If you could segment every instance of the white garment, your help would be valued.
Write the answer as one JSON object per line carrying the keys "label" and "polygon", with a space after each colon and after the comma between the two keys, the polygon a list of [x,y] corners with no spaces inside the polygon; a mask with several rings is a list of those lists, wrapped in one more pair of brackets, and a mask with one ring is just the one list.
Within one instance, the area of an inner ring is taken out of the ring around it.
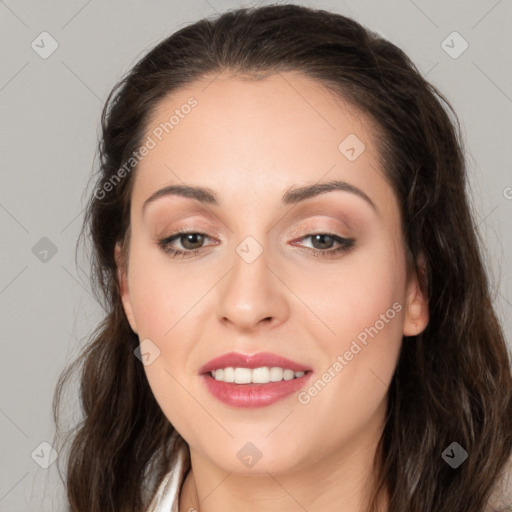
{"label": "white garment", "polygon": [[[185,474],[187,473],[190,466],[190,460],[189,449],[185,442],[181,442],[175,454],[175,459],[171,469],[167,474],[160,484],[147,509],[146,512],[179,512],[179,500],[181,488],[183,483]],[[171,437],[172,441],[177,441],[178,436],[176,430]]]}

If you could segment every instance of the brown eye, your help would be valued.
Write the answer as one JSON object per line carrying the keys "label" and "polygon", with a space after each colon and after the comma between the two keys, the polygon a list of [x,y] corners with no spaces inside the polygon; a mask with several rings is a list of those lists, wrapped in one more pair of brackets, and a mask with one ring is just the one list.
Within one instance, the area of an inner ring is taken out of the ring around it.
{"label": "brown eye", "polygon": [[194,250],[200,248],[202,243],[204,242],[204,235],[199,233],[187,233],[181,235],[177,237],[181,242],[184,249],[190,250]]}
{"label": "brown eye", "polygon": [[[186,257],[198,253],[203,247],[203,242],[209,237],[203,233],[195,232],[178,232],[170,236],[159,241],[158,244],[164,251],[174,257]],[[177,240],[180,243],[181,247],[176,247]]]}
{"label": "brown eye", "polygon": [[334,238],[330,235],[326,234],[318,234],[314,235],[310,235],[314,248],[319,250],[332,248],[332,247],[335,242]]}

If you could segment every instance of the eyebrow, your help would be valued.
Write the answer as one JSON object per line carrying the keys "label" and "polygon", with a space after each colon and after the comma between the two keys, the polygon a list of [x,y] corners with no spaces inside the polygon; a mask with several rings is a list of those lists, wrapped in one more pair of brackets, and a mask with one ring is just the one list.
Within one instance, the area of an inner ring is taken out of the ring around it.
{"label": "eyebrow", "polygon": [[[329,182],[297,187],[292,187],[286,191],[282,198],[282,205],[290,205],[295,204],[331,191],[345,191],[356,195],[364,200],[378,213],[378,210],[375,204],[367,194],[360,189],[353,185],[344,181],[335,180]],[[148,204],[160,198],[167,196],[179,196],[193,199],[205,204],[218,206],[219,202],[217,194],[211,189],[206,187],[185,185],[171,185],[155,191],[143,204],[143,212]]]}

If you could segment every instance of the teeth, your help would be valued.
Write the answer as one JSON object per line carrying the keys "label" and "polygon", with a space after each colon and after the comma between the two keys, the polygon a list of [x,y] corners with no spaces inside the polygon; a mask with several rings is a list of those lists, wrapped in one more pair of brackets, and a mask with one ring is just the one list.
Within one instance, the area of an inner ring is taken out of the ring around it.
{"label": "teeth", "polygon": [[250,372],[251,374],[251,382],[254,383],[265,383],[269,382],[270,378],[270,371],[268,367],[263,367],[254,369]]}
{"label": "teeth", "polygon": [[235,368],[234,373],[235,379],[235,383],[239,384],[243,384],[250,383],[251,381],[251,373],[252,373],[250,369],[240,368]]}
{"label": "teeth", "polygon": [[278,382],[284,380],[290,380],[302,377],[306,372],[300,371],[295,372],[289,369],[285,369],[278,367],[263,367],[252,369],[242,367],[238,368],[229,367],[227,368],[214,370],[211,374],[215,380],[231,383],[242,384],[247,384],[251,383],[258,384],[263,384],[271,382]]}

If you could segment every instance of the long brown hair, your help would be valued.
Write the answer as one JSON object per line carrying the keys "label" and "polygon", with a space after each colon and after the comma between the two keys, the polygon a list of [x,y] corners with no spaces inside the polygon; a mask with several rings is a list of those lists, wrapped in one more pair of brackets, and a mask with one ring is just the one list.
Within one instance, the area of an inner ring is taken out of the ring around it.
{"label": "long brown hair", "polygon": [[[125,242],[129,229],[130,196],[136,167],[118,172],[142,144],[150,115],[164,96],[198,79],[225,71],[252,76],[265,72],[299,71],[350,102],[371,118],[382,132],[378,148],[388,179],[399,199],[406,246],[412,261],[423,255],[422,285],[428,297],[430,318],[427,328],[418,336],[404,338],[398,363],[389,390],[388,415],[373,465],[379,482],[374,498],[386,486],[390,493],[389,512],[482,512],[512,451],[512,381],[510,356],[493,306],[483,262],[482,246],[468,201],[463,147],[458,119],[445,97],[423,78],[409,58],[397,47],[348,17],[295,5],[273,5],[229,11],[213,19],[203,19],[178,31],[151,49],[111,91],[102,114],[102,136],[98,149],[100,157],[94,193],[90,195],[81,236],[93,241],[92,278],[107,313],[80,357],[61,375],[54,397],[54,417],[58,426],[63,386],[75,370],[80,369],[80,397],[83,419],[66,439],[71,441],[66,462],[66,487],[71,512],[143,511],[169,466],[175,447],[170,442],[174,429],[154,399],[141,363],[133,354],[140,341],[130,328],[121,304],[114,250],[116,242]],[[442,459],[442,452],[455,441],[468,452],[468,459],[455,470]]]}

